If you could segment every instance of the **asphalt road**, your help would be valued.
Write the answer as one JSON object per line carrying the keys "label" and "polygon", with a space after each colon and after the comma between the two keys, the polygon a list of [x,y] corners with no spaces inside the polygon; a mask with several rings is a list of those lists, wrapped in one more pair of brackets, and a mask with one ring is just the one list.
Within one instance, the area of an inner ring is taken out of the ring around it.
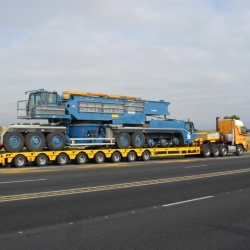
{"label": "asphalt road", "polygon": [[51,166],[40,168],[29,167],[22,169],[8,169],[0,168],[0,250],[23,249],[200,249],[249,249],[250,241],[250,153],[241,157],[209,158],[210,159],[196,158],[166,159],[147,162],[108,164],[69,165],[65,167]]}

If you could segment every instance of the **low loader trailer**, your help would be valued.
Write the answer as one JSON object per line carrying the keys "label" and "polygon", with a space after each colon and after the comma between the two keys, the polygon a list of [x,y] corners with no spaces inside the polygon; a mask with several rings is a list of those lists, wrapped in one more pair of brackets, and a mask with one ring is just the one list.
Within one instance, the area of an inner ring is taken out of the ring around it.
{"label": "low loader trailer", "polygon": [[107,160],[114,163],[117,163],[123,160],[125,160],[129,162],[133,162],[137,160],[146,161],[150,160],[151,157],[170,156],[181,156],[196,155],[200,155],[200,147],[191,146],[189,147],[163,148],[139,148],[117,149],[111,149],[113,148],[105,149],[67,149],[60,151],[51,151],[29,152],[18,152],[14,153],[4,152],[0,153],[0,165],[4,166],[9,167],[9,166],[18,168],[21,167],[25,167],[27,163],[35,164],[37,166],[46,166],[50,162],[54,163],[61,166],[69,163],[69,162],[78,164],[82,165],[88,162],[88,161],[92,161],[98,164],[104,163]]}

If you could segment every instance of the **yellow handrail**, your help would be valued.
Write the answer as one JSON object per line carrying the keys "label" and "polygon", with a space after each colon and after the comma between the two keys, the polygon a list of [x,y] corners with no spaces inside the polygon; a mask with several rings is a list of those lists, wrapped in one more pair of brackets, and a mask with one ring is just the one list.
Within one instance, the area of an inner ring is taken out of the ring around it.
{"label": "yellow handrail", "polygon": [[108,98],[122,99],[124,98],[128,99],[137,100],[137,98],[133,96],[127,96],[119,95],[107,94],[91,92],[85,92],[69,91],[63,91],[63,94],[69,95],[86,96],[92,96]]}

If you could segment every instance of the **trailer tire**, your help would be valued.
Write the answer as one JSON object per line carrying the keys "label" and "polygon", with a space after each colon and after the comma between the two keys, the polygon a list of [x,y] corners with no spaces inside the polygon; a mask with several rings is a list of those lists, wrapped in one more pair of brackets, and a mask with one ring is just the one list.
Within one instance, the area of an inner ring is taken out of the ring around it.
{"label": "trailer tire", "polygon": [[236,155],[238,156],[242,156],[244,150],[242,146],[241,145],[237,145],[236,150]]}
{"label": "trailer tire", "polygon": [[211,148],[207,145],[203,145],[202,149],[202,153],[203,157],[207,158],[211,156]]}
{"label": "trailer tire", "polygon": [[94,159],[95,163],[100,164],[104,162],[105,161],[105,157],[104,153],[100,152],[97,152],[94,157]]}
{"label": "trailer tire", "polygon": [[53,133],[49,133],[46,138],[47,148],[48,146],[49,150],[53,151],[54,150],[61,150],[65,147],[66,141],[65,135],[63,133],[59,132],[51,132]]}
{"label": "trailer tire", "polygon": [[219,148],[220,152],[220,156],[223,157],[227,155],[227,147],[224,145],[220,145]]}
{"label": "trailer tire", "polygon": [[131,139],[131,143],[134,148],[142,148],[145,144],[145,137],[143,133],[141,132],[136,132],[132,134]]}
{"label": "trailer tire", "polygon": [[80,165],[81,164],[85,164],[86,163],[88,159],[86,154],[82,152],[81,152],[76,156],[75,161],[76,163]]}
{"label": "trailer tire", "polygon": [[25,166],[27,162],[27,160],[25,156],[21,154],[17,155],[16,155],[12,161],[11,164],[12,167],[18,168],[25,167]]}
{"label": "trailer tire", "polygon": [[111,155],[111,160],[113,163],[117,163],[121,161],[121,157],[122,158],[120,153],[116,151]]}
{"label": "trailer tire", "polygon": [[116,135],[116,146],[119,148],[128,148],[130,146],[131,142],[131,137],[129,133],[120,133]]}
{"label": "trailer tire", "polygon": [[214,157],[218,157],[220,154],[219,147],[216,145],[212,145],[211,148],[211,155]]}
{"label": "trailer tire", "polygon": [[48,163],[48,159],[47,155],[46,155],[42,153],[43,154],[40,154],[36,157],[35,162],[36,165],[40,167],[43,167],[47,165]]}
{"label": "trailer tire", "polygon": [[40,151],[44,149],[46,142],[46,140],[44,134],[40,132],[36,133],[37,132],[33,133],[28,133],[25,137],[25,147],[30,151]]}
{"label": "trailer tire", "polygon": [[148,151],[144,151],[141,158],[143,160],[141,161],[146,161],[150,160],[150,152]]}
{"label": "trailer tire", "polygon": [[136,160],[137,156],[135,152],[134,151],[130,151],[127,156],[127,161],[130,162],[134,162]]}
{"label": "trailer tire", "polygon": [[61,166],[66,165],[67,165],[69,159],[67,154],[63,153],[61,153],[57,156],[56,160],[56,164]]}
{"label": "trailer tire", "polygon": [[4,149],[8,152],[19,152],[23,150],[24,144],[24,137],[22,133],[16,132],[8,132],[4,135],[3,140]]}

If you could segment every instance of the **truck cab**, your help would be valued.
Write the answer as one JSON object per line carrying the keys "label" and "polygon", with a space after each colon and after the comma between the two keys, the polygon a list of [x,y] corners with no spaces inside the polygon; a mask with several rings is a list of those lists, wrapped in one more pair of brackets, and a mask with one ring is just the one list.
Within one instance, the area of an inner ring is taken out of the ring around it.
{"label": "truck cab", "polygon": [[246,151],[247,147],[247,129],[244,125],[244,123],[240,120],[228,119],[224,119],[222,120],[218,120],[218,131],[220,134],[225,136],[226,141],[231,142],[232,145],[242,145]]}
{"label": "truck cab", "polygon": [[[55,122],[60,120],[61,119],[66,118],[65,111],[65,106],[64,106],[62,97],[55,91],[51,92],[47,91],[42,90],[44,89],[38,89],[40,90],[30,91],[28,100],[22,100],[17,102],[17,118],[20,119],[51,119],[55,121]],[[26,94],[28,93],[27,91]]]}

